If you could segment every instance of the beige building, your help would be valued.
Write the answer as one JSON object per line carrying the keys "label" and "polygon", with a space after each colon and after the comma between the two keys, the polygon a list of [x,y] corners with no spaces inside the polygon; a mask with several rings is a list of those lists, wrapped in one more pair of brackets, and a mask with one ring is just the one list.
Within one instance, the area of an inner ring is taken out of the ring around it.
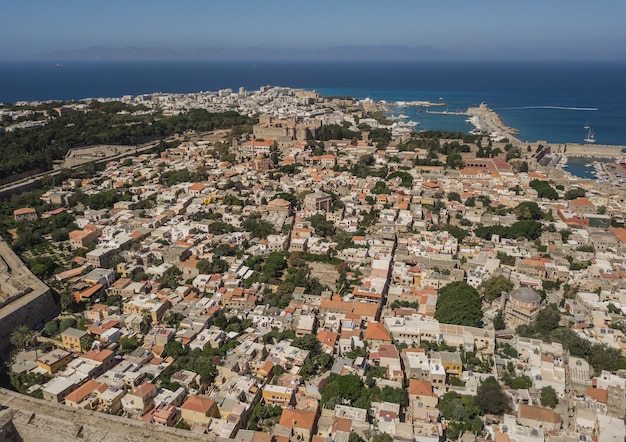
{"label": "beige building", "polygon": [[180,408],[182,418],[188,425],[198,425],[205,426],[209,424],[212,418],[220,418],[219,410],[215,401],[209,397],[197,395],[190,395]]}
{"label": "beige building", "polygon": [[520,287],[509,294],[504,311],[505,313],[505,321],[508,327],[514,328],[520,325],[528,325],[534,323],[540,309],[541,301],[541,297],[534,289],[527,287]]}
{"label": "beige building", "polygon": [[75,230],[69,233],[70,243],[72,250],[75,250],[79,248],[87,248],[96,241],[100,233],[99,230],[89,230],[86,229],[82,230]]}
{"label": "beige building", "polygon": [[304,206],[306,210],[311,211],[323,211],[330,212],[332,204],[332,200],[331,196],[323,192],[313,192],[315,193],[307,194],[304,198]]}
{"label": "beige building", "polygon": [[293,405],[295,397],[293,388],[277,385],[267,385],[263,388],[262,395],[263,399],[266,404],[278,405],[284,408],[290,406],[288,405]]}
{"label": "beige building", "polygon": [[31,221],[36,220],[38,217],[36,210],[33,208],[19,208],[21,209],[14,210],[14,217],[16,221],[25,221],[23,220]]}
{"label": "beige building", "polygon": [[70,352],[60,349],[55,349],[51,351],[42,355],[38,358],[36,362],[38,367],[46,371],[50,374],[53,374],[57,372],[63,367],[73,360],[73,356]]}
{"label": "beige building", "polygon": [[545,431],[552,431],[560,429],[561,423],[561,419],[559,414],[548,408],[546,408],[522,404],[519,406],[518,417],[519,424],[534,428],[539,428]]}

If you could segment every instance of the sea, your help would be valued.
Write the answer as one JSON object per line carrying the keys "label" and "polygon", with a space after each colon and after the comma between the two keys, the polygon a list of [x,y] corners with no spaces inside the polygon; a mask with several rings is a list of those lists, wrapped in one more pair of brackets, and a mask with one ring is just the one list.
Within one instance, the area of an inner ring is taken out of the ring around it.
{"label": "sea", "polygon": [[[317,91],[325,96],[350,96],[361,99],[384,100],[390,104],[390,113],[398,116],[402,114],[419,123],[417,130],[469,131],[473,128],[462,115],[438,115],[426,113],[426,108],[395,106],[397,102],[424,101],[441,104],[429,110],[455,113],[484,102],[499,114],[505,124],[520,131],[518,138],[524,141],[544,140],[550,143],[582,143],[588,132],[587,126],[593,130],[597,145],[626,145],[626,61],[435,61],[118,61],[61,61],[0,61],[0,102],[13,103],[20,101],[70,100],[154,93],[189,93],[201,91],[215,91],[226,88],[256,90],[265,85],[283,86]],[[590,173],[583,158],[577,168],[579,175]]]}

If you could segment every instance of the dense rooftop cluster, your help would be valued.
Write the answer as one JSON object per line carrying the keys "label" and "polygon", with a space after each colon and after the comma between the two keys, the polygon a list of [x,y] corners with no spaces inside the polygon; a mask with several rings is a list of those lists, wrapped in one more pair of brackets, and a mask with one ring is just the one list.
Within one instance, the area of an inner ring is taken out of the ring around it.
{"label": "dense rooftop cluster", "polygon": [[[416,133],[381,116],[381,104],[342,98],[326,99],[310,92],[268,87],[253,93],[244,90],[182,95],[157,94],[122,98],[123,102],[167,115],[184,114],[197,107],[213,112],[236,111],[258,120],[250,130],[188,131],[157,150],[103,163],[87,174],[64,177],[55,187],[11,199],[12,219],[3,219],[2,232],[37,274],[58,291],[64,314],[42,327],[36,352],[28,329],[14,332],[12,343],[25,350],[14,355],[10,379],[20,391],[74,407],[243,440],[454,440],[465,431],[499,441],[623,439],[626,403],[625,270],[626,230],[623,226],[623,189],[573,177],[537,163],[537,155],[549,147],[459,134]],[[72,111],[90,112],[82,103]]]}

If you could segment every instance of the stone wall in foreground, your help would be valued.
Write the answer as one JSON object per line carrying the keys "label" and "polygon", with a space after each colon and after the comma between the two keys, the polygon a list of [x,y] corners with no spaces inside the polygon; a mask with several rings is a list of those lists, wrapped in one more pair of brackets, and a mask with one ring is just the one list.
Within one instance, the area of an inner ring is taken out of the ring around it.
{"label": "stone wall in foreground", "polygon": [[[176,429],[86,410],[79,410],[60,404],[55,404],[15,393],[0,388],[0,406],[5,407],[0,412],[0,426],[3,422],[5,427],[0,427],[0,442],[9,441],[26,441],[66,442],[73,440],[80,440],[86,442],[122,442],[149,441],[153,442],[190,441],[210,441],[223,442],[231,440],[205,434],[198,434],[185,430]],[[12,431],[15,437],[4,439],[2,437]]]}

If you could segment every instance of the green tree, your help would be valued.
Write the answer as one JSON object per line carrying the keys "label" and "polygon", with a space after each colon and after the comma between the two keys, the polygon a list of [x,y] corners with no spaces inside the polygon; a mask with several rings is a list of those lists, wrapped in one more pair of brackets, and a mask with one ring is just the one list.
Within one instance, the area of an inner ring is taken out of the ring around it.
{"label": "green tree", "polygon": [[485,413],[499,415],[512,410],[512,405],[509,397],[495,379],[492,377],[487,379],[477,388],[476,403]]}
{"label": "green tree", "polygon": [[393,442],[393,437],[386,433],[378,433],[372,437],[371,442]]}
{"label": "green tree", "polygon": [[542,229],[542,225],[540,222],[533,220],[522,220],[518,221],[511,226],[508,231],[504,236],[508,238],[516,239],[519,238],[526,238],[529,240],[533,240],[537,239],[541,235]]}
{"label": "green tree", "polygon": [[531,378],[525,375],[518,377],[516,377],[511,379],[509,385],[512,389],[527,389],[531,387],[533,383]]}
{"label": "green tree", "polygon": [[490,278],[482,283],[477,289],[483,294],[484,298],[488,301],[492,301],[500,296],[502,292],[509,293],[513,288],[513,283],[506,277],[502,275],[495,275]]}
{"label": "green tree", "polygon": [[309,218],[308,219],[314,229],[316,234],[322,237],[332,236],[335,232],[334,222],[326,220],[325,215],[321,214],[316,214]]}
{"label": "green tree", "polygon": [[480,297],[477,291],[473,287],[466,283],[461,281],[457,281],[447,285],[440,289],[437,304],[437,308],[435,314],[435,318],[440,322],[451,324],[471,326],[478,326],[482,318],[481,303]]}
{"label": "green tree", "polygon": [[502,330],[506,328],[506,326],[504,314],[502,310],[500,309],[495,316],[493,321],[494,329],[497,330]]}
{"label": "green tree", "polygon": [[550,304],[540,311],[537,315],[535,324],[535,328],[539,334],[546,335],[552,331],[559,327],[559,323],[561,318],[561,315],[556,305],[554,304]]}
{"label": "green tree", "polygon": [[10,335],[9,339],[11,344],[16,347],[20,350],[22,350],[34,344],[36,337],[34,332],[26,325],[20,325],[13,330]]}
{"label": "green tree", "polygon": [[87,335],[82,338],[81,338],[80,342],[81,350],[84,352],[91,350],[94,340],[94,339],[91,335]]}
{"label": "green tree", "polygon": [[293,339],[292,345],[301,349],[309,351],[315,354],[319,353],[321,348],[320,343],[317,339],[316,335],[312,334],[307,334],[299,338]]}
{"label": "green tree", "polygon": [[122,336],[119,341],[120,347],[120,351],[122,354],[126,354],[130,353],[136,349],[140,344],[139,340],[136,336],[130,337],[126,336]]}
{"label": "green tree", "polygon": [[59,325],[59,333],[61,333],[69,328],[75,328],[77,325],[77,320],[73,317],[67,317],[62,320],[61,321]]}
{"label": "green tree", "polygon": [[558,194],[547,181],[539,180],[535,179],[529,182],[529,186],[535,190],[536,190],[540,198],[546,198],[552,200],[558,199]]}
{"label": "green tree", "polygon": [[529,220],[527,219],[539,220],[543,218],[543,213],[539,207],[535,202],[526,201],[521,203],[513,209],[513,212],[519,220]]}
{"label": "green tree", "polygon": [[443,223],[432,226],[430,230],[446,231],[461,243],[468,235],[467,231],[459,227],[446,223]]}
{"label": "green tree", "polygon": [[220,258],[215,257],[212,261],[204,258],[197,262],[196,267],[200,274],[204,274],[223,273],[228,270],[229,266],[228,262]]}
{"label": "green tree", "polygon": [[462,156],[458,153],[452,153],[446,156],[446,165],[451,168],[455,169],[459,169],[463,168],[463,161]]}
{"label": "green tree", "polygon": [[452,440],[457,439],[463,431],[470,431],[477,434],[482,430],[482,422],[479,416],[481,410],[476,404],[475,398],[472,396],[461,395],[454,391],[450,391],[442,396],[437,406],[448,422],[448,429],[446,433],[446,438]]}
{"label": "green tree", "polygon": [[262,239],[266,239],[268,235],[274,234],[275,230],[272,224],[266,220],[261,219],[258,217],[250,217],[243,221],[242,226],[243,229],[252,233],[252,237]]}
{"label": "green tree", "polygon": [[574,187],[564,193],[564,199],[568,200],[572,200],[580,197],[584,197],[586,195],[586,191],[582,188],[578,187]]}
{"label": "green tree", "polygon": [[546,407],[555,408],[558,403],[558,397],[555,390],[550,386],[546,386],[541,389],[540,396],[540,401],[542,406]]}
{"label": "green tree", "polygon": [[362,438],[355,432],[351,431],[348,440],[348,442],[367,442]]}
{"label": "green tree", "polygon": [[167,342],[164,347],[165,355],[170,356],[176,358],[182,355],[185,351],[181,343],[175,340],[174,340]]}
{"label": "green tree", "polygon": [[56,336],[59,332],[59,324],[58,320],[54,319],[46,323],[44,327],[43,332],[42,334],[47,337],[51,337]]}
{"label": "green tree", "polygon": [[459,193],[452,191],[447,194],[448,201],[455,201],[460,203],[461,201],[461,197]]}

